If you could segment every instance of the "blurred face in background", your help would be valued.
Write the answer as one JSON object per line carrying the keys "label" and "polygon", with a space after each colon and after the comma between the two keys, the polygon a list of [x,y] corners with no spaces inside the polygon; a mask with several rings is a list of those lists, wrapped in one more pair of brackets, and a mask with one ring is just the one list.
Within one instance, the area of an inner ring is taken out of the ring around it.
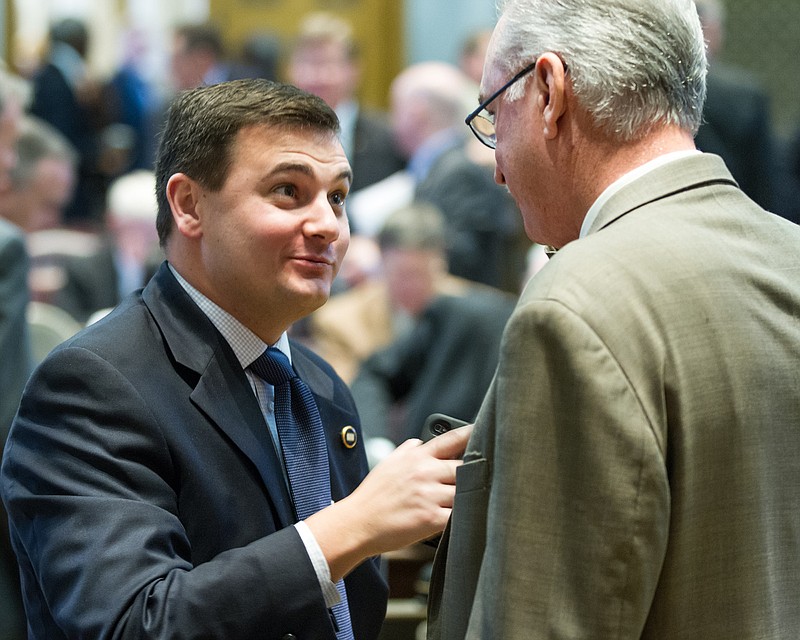
{"label": "blurred face in background", "polygon": [[189,49],[187,39],[181,35],[176,35],[173,41],[173,46],[170,60],[172,80],[175,88],[180,91],[197,87],[203,84],[205,76],[214,65],[216,61],[214,54],[209,51],[197,48]]}
{"label": "blurred face in background", "polygon": [[75,169],[71,163],[62,159],[45,157],[40,159],[27,185],[21,185],[6,192],[5,202],[2,208],[3,216],[28,233],[58,227],[61,223],[64,209],[72,197],[75,181]]}
{"label": "blurred face in background", "polygon": [[22,107],[19,102],[13,99],[8,99],[0,112],[0,195],[7,193],[11,187],[10,171],[17,165],[16,143],[19,136]]}
{"label": "blurred face in background", "polygon": [[329,106],[335,109],[339,104],[354,98],[359,76],[358,64],[349,56],[344,43],[333,41],[320,41],[301,45],[292,55],[289,64],[289,79],[292,84],[323,99]]}
{"label": "blurred face in background", "polygon": [[401,309],[415,317],[425,310],[436,295],[438,282],[446,273],[446,261],[441,251],[391,248],[382,252],[383,267],[391,304],[395,308]]}

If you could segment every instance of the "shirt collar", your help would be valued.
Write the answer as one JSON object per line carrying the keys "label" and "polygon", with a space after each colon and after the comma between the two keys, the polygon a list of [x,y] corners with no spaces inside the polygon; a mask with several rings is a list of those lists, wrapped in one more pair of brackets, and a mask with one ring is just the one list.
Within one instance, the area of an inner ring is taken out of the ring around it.
{"label": "shirt collar", "polygon": [[603,207],[612,197],[626,186],[657,168],[679,159],[701,153],[697,150],[683,150],[668,153],[658,157],[634,169],[620,177],[606,188],[593,204],[587,213],[581,227],[579,238],[585,237]]}
{"label": "shirt collar", "polygon": [[[244,370],[265,351],[268,345],[234,317],[204,295],[185,280],[172,264],[167,264],[179,283],[193,300],[219,331],[231,347]],[[291,363],[291,356],[288,335],[284,332],[273,346],[277,348],[285,354]]]}

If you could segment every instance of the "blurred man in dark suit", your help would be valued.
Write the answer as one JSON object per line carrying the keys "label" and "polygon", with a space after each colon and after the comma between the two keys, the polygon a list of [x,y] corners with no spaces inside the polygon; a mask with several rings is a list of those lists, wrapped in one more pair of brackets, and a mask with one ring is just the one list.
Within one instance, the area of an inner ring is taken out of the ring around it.
{"label": "blurred man in dark suit", "polygon": [[494,165],[475,159],[471,154],[463,124],[463,112],[472,103],[471,83],[460,69],[448,63],[432,61],[412,65],[403,70],[393,81],[391,88],[391,109],[394,132],[400,148],[409,159],[408,170],[414,180],[414,199],[431,203],[443,213],[446,222],[448,269],[454,275],[514,292],[518,290],[524,262],[524,250],[520,251],[519,237],[521,229],[517,209],[506,189],[493,182]]}
{"label": "blurred man in dark suit", "polygon": [[722,0],[697,0],[696,4],[706,40],[709,65],[707,80],[707,97],[704,107],[702,122],[695,139],[698,149],[721,156],[742,190],[763,207],[771,210],[775,202],[774,197],[775,147],[771,122],[769,97],[764,89],[747,70],[726,64],[719,59],[724,43],[726,13]]}
{"label": "blurred man in dark suit", "polygon": [[101,97],[101,84],[91,77],[86,62],[90,41],[86,25],[78,19],[68,17],[53,24],[50,30],[48,55],[43,66],[38,70],[33,79],[33,102],[31,106],[31,113],[49,123],[61,132],[75,148],[80,158],[76,188],[70,202],[64,212],[65,222],[79,224],[93,224],[101,217],[104,204],[106,180],[102,168],[102,155],[101,132],[105,123]]}
{"label": "blurred man in dark suit", "polygon": [[342,144],[353,168],[353,192],[375,183],[403,168],[405,161],[397,150],[385,116],[375,111],[366,109],[358,102],[356,95],[360,77],[359,50],[350,23],[332,14],[321,12],[307,15],[302,21],[288,60],[288,80],[293,84],[320,97],[334,109],[340,121]]}

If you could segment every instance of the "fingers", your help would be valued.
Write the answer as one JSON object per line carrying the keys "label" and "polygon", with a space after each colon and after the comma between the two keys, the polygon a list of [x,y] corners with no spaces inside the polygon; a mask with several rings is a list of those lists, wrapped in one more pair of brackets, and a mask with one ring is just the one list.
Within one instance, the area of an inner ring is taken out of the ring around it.
{"label": "fingers", "polygon": [[411,438],[398,445],[395,450],[397,451],[415,448],[421,444],[422,444],[422,440],[417,438]]}
{"label": "fingers", "polygon": [[475,426],[471,424],[466,426],[457,428],[436,437],[421,446],[427,449],[429,454],[440,459],[451,459],[462,458],[472,431]]}
{"label": "fingers", "polygon": [[443,484],[455,486],[456,482],[456,474],[457,470],[462,464],[461,460],[444,460],[442,463],[442,470],[441,475],[438,480]]}

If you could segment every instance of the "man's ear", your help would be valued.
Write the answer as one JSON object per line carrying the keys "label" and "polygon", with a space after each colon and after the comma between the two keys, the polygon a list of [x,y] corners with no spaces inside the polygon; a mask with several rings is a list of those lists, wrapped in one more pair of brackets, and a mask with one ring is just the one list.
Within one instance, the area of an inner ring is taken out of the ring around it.
{"label": "man's ear", "polygon": [[566,70],[564,64],[556,54],[551,52],[545,52],[539,58],[534,72],[536,87],[538,91],[537,107],[540,111],[545,138],[554,139],[558,133],[559,120],[566,110],[567,106],[566,93]]}
{"label": "man's ear", "polygon": [[202,222],[198,210],[198,206],[202,189],[198,183],[183,173],[177,173],[171,176],[167,184],[166,191],[176,229],[184,236],[190,238],[199,238],[202,234]]}

